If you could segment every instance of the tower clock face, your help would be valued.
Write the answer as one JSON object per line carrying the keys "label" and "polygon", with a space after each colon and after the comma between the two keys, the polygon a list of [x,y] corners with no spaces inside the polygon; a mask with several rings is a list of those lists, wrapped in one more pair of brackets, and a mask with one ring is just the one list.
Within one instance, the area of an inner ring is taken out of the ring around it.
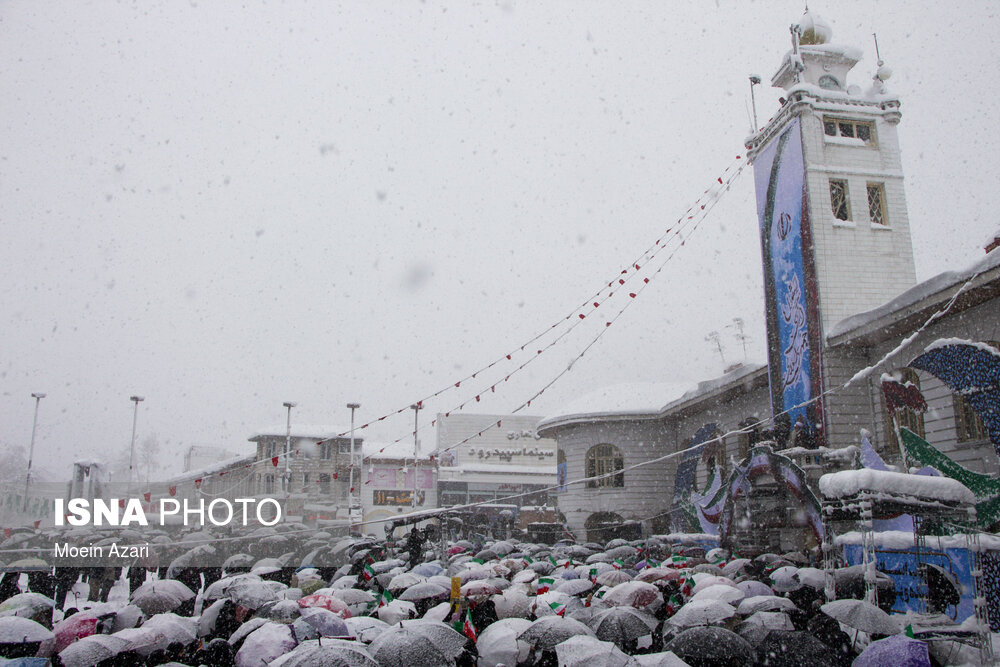
{"label": "tower clock face", "polygon": [[834,77],[828,74],[825,74],[819,78],[819,86],[824,89],[835,90],[840,90],[841,88],[840,82]]}

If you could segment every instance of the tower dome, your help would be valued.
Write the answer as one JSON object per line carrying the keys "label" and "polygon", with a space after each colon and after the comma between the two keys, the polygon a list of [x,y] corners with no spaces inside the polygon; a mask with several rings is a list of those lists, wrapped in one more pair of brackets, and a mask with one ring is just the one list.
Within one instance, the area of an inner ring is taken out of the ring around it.
{"label": "tower dome", "polygon": [[819,15],[806,10],[798,24],[800,29],[800,44],[805,45],[819,45],[828,43],[832,36],[832,30],[829,24]]}

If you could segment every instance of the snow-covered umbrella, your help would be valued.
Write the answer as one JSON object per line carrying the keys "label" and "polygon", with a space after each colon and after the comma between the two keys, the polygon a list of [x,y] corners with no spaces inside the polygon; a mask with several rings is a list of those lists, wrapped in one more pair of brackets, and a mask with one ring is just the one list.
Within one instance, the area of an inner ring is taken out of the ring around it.
{"label": "snow-covered umbrella", "polygon": [[0,612],[16,612],[12,615],[27,617],[33,616],[39,613],[45,612],[52,609],[55,603],[51,598],[38,593],[29,592],[14,595],[0,603]]}
{"label": "snow-covered umbrella", "polygon": [[837,667],[841,664],[827,645],[807,632],[784,630],[771,630],[766,636],[762,643],[757,647],[758,655],[762,656],[762,663],[771,667],[797,667],[801,665],[809,665],[813,667]]}
{"label": "snow-covered umbrella", "polygon": [[52,654],[55,648],[56,640],[53,632],[39,623],[29,619],[16,616],[0,617],[0,655],[8,657],[28,657],[33,656],[46,657]]}
{"label": "snow-covered umbrella", "polygon": [[633,656],[635,663],[639,667],[689,667],[687,662],[682,660],[670,651],[644,654]]}
{"label": "snow-covered umbrella", "polygon": [[746,593],[741,590],[737,587],[719,584],[715,584],[702,589],[692,596],[691,600],[706,599],[717,599],[731,604],[736,605],[746,597]]}
{"label": "snow-covered umbrella", "polygon": [[55,644],[54,651],[58,653],[71,643],[80,639],[97,633],[99,624],[104,620],[105,625],[110,628],[113,613],[108,613],[104,619],[99,615],[88,610],[73,615],[60,621],[53,626],[52,631],[55,636]]}
{"label": "snow-covered umbrella", "polygon": [[693,666],[710,665],[714,667],[742,667],[748,664],[752,664],[756,657],[753,647],[738,635],[722,628],[714,627],[695,627],[683,631],[668,642],[664,648],[674,653],[677,657]]}
{"label": "snow-covered umbrella", "polygon": [[930,660],[928,646],[925,642],[914,639],[902,634],[897,634],[884,639],[871,642],[854,661],[851,667],[931,667]]}
{"label": "snow-covered umbrella", "polygon": [[588,624],[599,639],[619,644],[651,633],[658,623],[654,617],[632,607],[624,606],[622,607],[615,607],[601,611],[593,616]]}
{"label": "snow-covered umbrella", "polygon": [[295,602],[300,608],[314,607],[318,607],[326,609],[345,618],[352,615],[346,603],[338,598],[329,595],[315,594],[303,597]]}
{"label": "snow-covered umbrella", "polygon": [[875,634],[892,635],[900,632],[900,626],[898,622],[876,606],[863,600],[844,599],[826,603],[819,609],[824,613],[845,625],[863,632]]}
{"label": "snow-covered umbrella", "polygon": [[762,582],[748,579],[737,583],[736,587],[745,593],[746,597],[763,596],[771,596],[774,592],[771,588]]}
{"label": "snow-covered umbrella", "polygon": [[790,599],[772,595],[761,595],[757,596],[748,597],[739,602],[737,609],[737,613],[744,616],[748,616],[760,611],[792,611],[796,609],[795,605]]}
{"label": "snow-covered umbrella", "polygon": [[613,643],[584,635],[579,635],[570,638],[556,645],[555,649],[560,667],[624,667],[635,664],[630,657],[624,653]]}
{"label": "snow-covered umbrella", "polygon": [[400,574],[394,575],[386,587],[389,590],[394,592],[403,590],[420,583],[426,581],[426,577],[412,572],[405,572]]}
{"label": "snow-covered umbrella", "polygon": [[205,600],[217,600],[226,597],[226,591],[232,586],[246,582],[260,582],[261,580],[259,576],[248,574],[250,573],[241,573],[224,577],[214,582],[205,589],[203,596]]}
{"label": "snow-covered umbrella", "polygon": [[560,584],[556,590],[567,595],[576,596],[590,592],[594,588],[594,584],[588,579],[574,579],[567,580]]}
{"label": "snow-covered umbrella", "polygon": [[444,568],[437,562],[432,561],[419,564],[411,570],[411,574],[419,575],[423,577],[428,577],[440,574],[444,572]]}
{"label": "snow-covered umbrella", "polygon": [[182,596],[167,587],[158,588],[150,584],[158,584],[169,580],[159,580],[153,582],[149,582],[138,589],[131,595],[130,602],[140,608],[144,614],[153,615],[174,610],[183,604],[185,600]]}
{"label": "snow-covered umbrella", "polygon": [[612,569],[598,575],[595,582],[599,585],[612,587],[632,580],[632,576],[621,570],[616,570]]}
{"label": "snow-covered umbrella", "polygon": [[502,588],[488,580],[475,580],[461,586],[461,594],[468,597],[479,596],[486,596],[498,594],[502,592]]}
{"label": "snow-covered umbrella", "polygon": [[415,602],[420,600],[442,598],[448,595],[451,590],[443,588],[436,583],[425,581],[414,585],[408,588],[399,595],[398,599]]}
{"label": "snow-covered umbrella", "polygon": [[386,629],[391,626],[387,623],[377,618],[368,616],[358,616],[343,620],[349,631],[349,634],[354,636],[364,643],[369,643],[375,639]]}
{"label": "snow-covered umbrella", "polygon": [[530,612],[531,600],[526,593],[520,590],[512,588],[492,597],[497,615],[499,619],[512,618],[526,618]]}
{"label": "snow-covered umbrella", "polygon": [[331,637],[346,637],[351,635],[350,630],[344,620],[339,616],[325,609],[319,608],[308,608],[301,611],[301,616],[304,621],[319,631],[320,635]]}
{"label": "snow-covered umbrella", "polygon": [[113,635],[92,635],[81,639],[65,647],[59,654],[60,661],[66,667],[88,667],[112,658],[125,650],[129,643],[127,639]]}
{"label": "snow-covered umbrella", "polygon": [[278,623],[268,622],[256,629],[247,636],[235,657],[235,667],[258,667],[269,662],[290,651],[296,646],[296,641],[289,625]]}
{"label": "snow-covered umbrella", "polygon": [[734,631],[755,647],[761,644],[771,630],[795,630],[794,626],[785,612],[769,611],[761,611],[753,614],[734,628]]}
{"label": "snow-covered umbrella", "polygon": [[240,605],[252,609],[256,609],[271,601],[275,600],[278,596],[273,588],[263,581],[248,581],[237,582],[225,589],[226,596],[231,598],[235,602]]}
{"label": "snow-covered umbrella", "polygon": [[413,602],[397,599],[395,599],[377,609],[377,614],[378,618],[390,624],[395,624],[405,620],[408,620],[416,616],[416,608]]}
{"label": "snow-covered umbrella", "polygon": [[334,639],[318,639],[303,641],[293,650],[269,663],[269,667],[378,667],[378,663],[368,653],[363,644],[357,642]]}
{"label": "snow-covered umbrella", "polygon": [[615,586],[602,599],[607,603],[614,606],[630,606],[638,608],[643,608],[662,598],[656,586],[642,581],[628,581]]}
{"label": "snow-covered umbrella", "polygon": [[723,622],[735,615],[735,610],[730,604],[717,600],[697,600],[686,602],[666,623],[678,627],[689,627],[718,624]]}
{"label": "snow-covered umbrella", "polygon": [[533,622],[518,638],[538,650],[548,650],[554,648],[559,643],[577,635],[588,635],[596,638],[596,634],[587,626],[581,622],[574,619],[560,616],[546,616]]}
{"label": "snow-covered umbrella", "polygon": [[527,643],[518,640],[518,636],[522,633],[531,625],[531,621],[523,618],[505,618],[491,624],[479,634],[476,645],[479,656],[479,667],[495,667],[499,664],[510,665],[526,662],[531,647]]}
{"label": "snow-covered umbrella", "polygon": [[411,667],[415,665],[452,665],[453,661],[461,652],[465,643],[465,638],[444,624],[425,621],[410,621],[387,629],[369,645],[369,652],[379,664],[388,667]]}

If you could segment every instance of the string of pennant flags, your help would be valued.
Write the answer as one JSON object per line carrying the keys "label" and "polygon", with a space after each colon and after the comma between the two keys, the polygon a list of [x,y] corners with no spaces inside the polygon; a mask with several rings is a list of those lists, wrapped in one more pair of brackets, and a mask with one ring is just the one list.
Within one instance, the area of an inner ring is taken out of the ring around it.
{"label": "string of pennant flags", "polygon": [[[614,314],[604,319],[604,324],[572,360],[549,381],[511,411],[515,414],[527,408],[563,376],[599,341],[674,257],[742,173],[747,164],[742,155],[736,155],[734,159],[713,182],[682,215],[623,269],[559,319],[516,347],[496,357],[486,365],[409,405],[381,415],[356,427],[355,433],[412,409],[413,404],[422,409],[425,402],[459,389],[505,362],[514,363],[516,358],[527,352],[528,357],[504,375],[482,386],[463,401],[444,412],[445,417],[481,401],[485,394],[495,394],[498,388],[557,345],[579,327],[593,321],[592,315],[601,308],[609,305],[614,296],[629,296]],[[207,496],[222,496],[243,483],[258,470],[278,467],[285,454],[247,463],[242,468],[246,473],[228,489],[213,494],[201,489],[206,480],[237,474],[238,470],[224,470],[205,474],[192,480],[195,488]],[[447,452],[481,436],[489,430],[502,428],[502,419],[484,426],[482,430],[440,451]],[[391,442],[396,445],[424,428],[433,428],[438,420],[434,419],[426,425]],[[367,465],[391,445],[387,444],[372,454],[362,457],[361,465]],[[667,255],[651,273],[650,265],[665,251]],[[151,503],[154,495],[150,490],[142,493],[145,503]],[[175,483],[166,489],[170,497],[176,496],[178,487]],[[333,436],[339,438],[350,436],[351,430]],[[316,440],[317,445],[333,438]],[[339,475],[334,471],[331,476],[335,481]],[[288,456],[296,456],[299,451],[291,451]],[[630,284],[641,279],[639,285]],[[547,337],[555,333],[554,337],[546,341]],[[364,484],[371,484],[370,478]]]}
{"label": "string of pennant flags", "polygon": [[[669,247],[670,241],[679,240],[677,245],[655,272],[642,278],[641,284],[627,292],[629,298],[615,316],[605,320],[603,329],[570,363],[567,370],[594,345],[649,284],[653,276],[659,274],[667,263],[687,241],[683,234],[689,226],[692,234],[741,173],[746,163],[739,154],[717,179],[689,208],[629,265],[565,316],[511,352],[497,358],[486,366],[406,407],[387,413],[359,426],[356,430],[363,430],[390,417],[404,413],[415,405],[422,409],[424,402],[461,386],[504,361],[513,361],[514,356],[522,352],[529,351],[530,356],[507,374],[482,387],[464,401],[443,412],[447,417],[471,404],[480,402],[485,394],[494,394],[498,388],[559,343],[587,320],[589,314],[604,305],[616,294],[627,289],[628,283],[640,277],[642,269]],[[525,409],[566,372],[548,383],[513,412]],[[543,345],[532,345],[568,322],[561,334]],[[436,426],[436,420],[391,442],[396,445],[409,437],[415,437],[418,431]],[[488,428],[443,450],[448,451],[483,434]],[[370,461],[370,455],[362,458],[362,466]],[[346,437],[351,431],[346,431],[334,437]],[[389,444],[377,451],[382,454]],[[530,355],[530,348],[535,348],[535,352]],[[500,429],[501,421],[494,426]]]}

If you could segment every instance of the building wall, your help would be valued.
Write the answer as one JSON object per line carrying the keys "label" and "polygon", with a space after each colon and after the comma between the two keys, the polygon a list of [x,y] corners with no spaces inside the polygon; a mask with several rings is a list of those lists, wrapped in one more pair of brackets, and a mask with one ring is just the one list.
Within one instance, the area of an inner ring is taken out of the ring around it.
{"label": "building wall", "polygon": [[[821,109],[801,116],[804,154],[806,163],[810,218],[813,234],[822,323],[825,329],[853,314],[871,309],[884,303],[915,284],[916,280],[896,125],[888,122],[878,113],[870,113],[863,107],[831,115],[875,122],[876,147],[838,145],[829,141],[823,130]],[[867,182],[878,182],[884,185],[888,225],[877,225],[870,221],[867,194]],[[838,220],[833,216],[829,182],[832,177],[847,180],[851,221]]]}
{"label": "building wall", "polygon": [[[900,353],[873,374],[869,382],[862,383],[866,388],[869,404],[876,411],[874,421],[869,417],[869,429],[876,435],[876,446],[889,460],[898,461],[898,452],[891,451],[887,420],[879,382],[880,374],[904,368],[911,360],[920,355],[930,343],[943,338],[957,338],[981,342],[1000,340],[1000,303],[995,299],[934,322]],[[1000,474],[1000,461],[992,444],[987,440],[958,442],[954,403],[955,395],[946,385],[923,371],[917,371],[923,394],[928,403],[928,410],[924,417],[926,439],[939,450],[973,471]],[[872,346],[866,351],[871,360],[878,361],[899,344],[898,336]],[[850,358],[858,354],[858,350],[839,346],[831,350],[830,359]],[[858,444],[858,435],[845,430],[842,444]],[[845,420],[852,418],[851,406],[846,403],[840,409],[844,411]],[[835,402],[840,406],[840,397],[845,393],[837,391]]]}

